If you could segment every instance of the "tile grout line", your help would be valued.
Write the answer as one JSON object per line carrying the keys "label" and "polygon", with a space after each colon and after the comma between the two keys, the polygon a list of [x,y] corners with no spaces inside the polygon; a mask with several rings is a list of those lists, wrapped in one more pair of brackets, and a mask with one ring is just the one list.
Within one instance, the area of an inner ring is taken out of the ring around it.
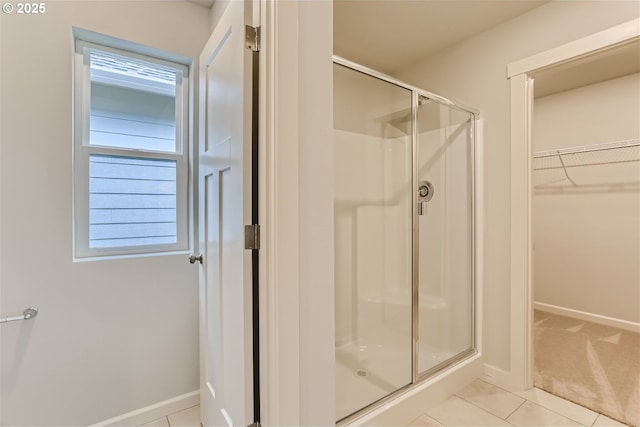
{"label": "tile grout line", "polygon": [[515,397],[517,397],[524,400],[511,412],[511,413],[504,418],[503,419],[505,422],[513,426],[516,426],[516,424],[514,424],[507,420],[510,416],[523,406],[526,401],[527,400],[523,398],[519,396],[518,396],[511,392],[507,390],[504,391]]}
{"label": "tile grout line", "polygon": [[500,386],[483,380],[483,379],[479,378],[479,380],[489,385],[495,386],[496,387],[511,395],[511,396],[524,400],[506,417],[502,419],[508,423],[507,419],[523,406],[525,402],[529,401],[528,399],[522,396],[520,396]]}
{"label": "tile grout line", "polygon": [[[497,384],[478,378],[477,380],[481,381],[490,386],[496,387],[506,393],[522,401],[513,411],[503,418],[487,410],[457,393],[452,395],[461,400],[472,405],[481,411],[502,420],[512,426],[516,425],[506,420],[521,408],[527,402],[529,402],[537,407],[550,412],[558,416],[577,423],[581,426],[588,427],[593,427],[600,417],[604,415],[591,409],[562,398],[546,391],[535,387],[533,389],[544,393],[554,399],[575,405],[579,409],[588,411],[596,415],[594,419],[590,423],[586,424],[574,419],[574,415],[570,415],[568,413],[563,413],[542,403],[520,395],[508,390]],[[426,411],[422,413],[445,427],[451,427]],[[550,406],[556,406],[554,403]]]}
{"label": "tile grout line", "polygon": [[425,412],[422,413],[425,415],[426,415],[434,420],[440,424],[441,426],[446,427],[447,427],[446,424],[445,424],[438,419],[429,414]]}
{"label": "tile grout line", "polygon": [[[500,419],[506,422],[511,425],[514,425],[504,419],[500,417],[497,415],[492,413],[487,410],[468,400],[463,397],[456,394],[453,395],[464,401],[474,406],[480,410],[498,419]],[[521,406],[524,402],[520,404]]]}
{"label": "tile grout line", "polygon": [[479,378],[479,380],[491,385],[495,386],[514,396],[518,397],[524,400],[517,409],[512,412],[509,416],[513,415],[526,401],[530,402],[535,405],[568,419],[581,425],[585,427],[592,427],[595,422],[600,414],[592,409],[577,404],[561,397],[545,391],[536,387],[533,387],[533,390],[537,389],[552,396],[570,403],[574,405],[578,406],[583,409],[596,413],[596,418],[588,426],[573,418],[567,415],[560,413],[555,410],[550,408],[543,404],[539,402],[534,401],[526,397],[517,394],[503,388],[495,384],[490,383],[483,380],[484,379]]}
{"label": "tile grout line", "polygon": [[[459,395],[456,394],[454,395],[464,401],[469,403],[477,408],[482,411],[504,421],[510,425],[515,426],[515,425],[507,421],[506,418],[502,418],[497,415],[492,413],[472,402]],[[524,404],[524,402],[522,402],[518,407],[518,408]]]}
{"label": "tile grout line", "polygon": [[[196,407],[198,407],[200,406],[199,402],[198,404],[192,406],[178,411],[172,413],[165,416],[166,419],[169,426],[169,427],[173,427],[171,424],[169,417],[170,416],[177,414],[181,412],[187,411]],[[200,427],[202,427],[202,423],[200,420]]]}
{"label": "tile grout line", "polygon": [[[512,415],[524,405],[528,400],[523,398],[519,396],[517,397],[524,399],[518,406],[518,407],[511,412],[508,416],[503,419],[508,422],[507,419],[508,418]],[[516,395],[512,393],[515,397],[516,396],[518,395]]]}
{"label": "tile grout line", "polygon": [[[501,419],[506,422],[506,418],[502,418],[496,414],[490,412],[486,409],[481,407],[473,402],[469,400],[464,397],[457,394],[453,394],[455,396],[468,403],[469,403],[474,406],[481,410],[494,416],[499,419]],[[509,416],[519,408],[523,403],[524,405],[524,400],[523,402],[519,404],[517,408],[511,413],[510,412]]]}
{"label": "tile grout line", "polygon": [[[568,419],[579,424],[581,426],[590,427],[584,424],[568,415],[563,414],[538,402],[530,400],[525,398],[526,400],[534,404],[555,414]],[[593,412],[597,414],[596,420],[599,414],[592,410],[576,404],[575,403],[552,394],[545,391],[545,392],[553,396],[566,401],[575,405],[580,406],[580,408]],[[592,425],[595,420],[590,424]]]}
{"label": "tile grout line", "polygon": [[[537,387],[533,387],[532,390],[536,389],[541,391],[554,397],[579,407],[582,409],[592,412],[596,414],[596,419],[588,426],[584,425],[579,421],[567,415],[560,413],[553,409],[539,402],[530,399],[512,392],[492,383],[487,383],[494,385],[499,388],[517,397],[521,398],[534,404],[540,407],[548,410],[556,414],[564,417],[580,424],[586,427],[591,427],[600,414],[594,410],[578,404],[576,403],[555,395]],[[485,380],[479,379],[483,382]],[[520,406],[521,406],[525,403],[523,402]]]}
{"label": "tile grout line", "polygon": [[484,379],[480,378],[477,379],[489,385],[491,385],[496,387],[515,396],[519,397],[526,400],[524,397],[520,396],[519,396],[513,392],[497,384],[491,383],[493,382],[485,381]]}

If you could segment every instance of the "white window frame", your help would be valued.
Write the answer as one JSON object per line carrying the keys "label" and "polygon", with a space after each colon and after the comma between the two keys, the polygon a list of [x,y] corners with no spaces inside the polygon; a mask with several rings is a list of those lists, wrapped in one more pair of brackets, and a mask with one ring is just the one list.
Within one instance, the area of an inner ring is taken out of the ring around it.
{"label": "white window frame", "polygon": [[[189,69],[187,65],[162,58],[170,58],[175,55],[168,54],[152,55],[136,53],[136,45],[131,43],[132,50],[124,49],[91,42],[76,37],[74,57],[74,89],[73,104],[74,110],[73,175],[73,221],[74,261],[79,261],[104,258],[161,254],[171,254],[188,251],[190,246],[189,220],[190,216],[188,175],[189,169]],[[98,248],[89,248],[89,160],[91,155],[103,155],[153,159],[171,160],[176,162],[176,243],[164,244]],[[154,64],[176,73],[176,146],[174,152],[106,147],[90,144],[89,135],[89,127],[91,100],[90,55],[93,50],[126,57]],[[120,45],[128,43],[117,39]]]}

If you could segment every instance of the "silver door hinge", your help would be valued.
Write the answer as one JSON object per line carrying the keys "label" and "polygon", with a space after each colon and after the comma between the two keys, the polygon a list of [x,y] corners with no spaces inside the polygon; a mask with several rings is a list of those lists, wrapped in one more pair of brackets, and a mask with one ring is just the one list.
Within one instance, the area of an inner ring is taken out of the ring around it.
{"label": "silver door hinge", "polygon": [[260,250],[260,226],[257,224],[253,224],[251,225],[245,225],[245,249],[250,250]]}
{"label": "silver door hinge", "polygon": [[245,47],[250,50],[257,52],[260,50],[260,27],[254,27],[247,25],[245,27]]}

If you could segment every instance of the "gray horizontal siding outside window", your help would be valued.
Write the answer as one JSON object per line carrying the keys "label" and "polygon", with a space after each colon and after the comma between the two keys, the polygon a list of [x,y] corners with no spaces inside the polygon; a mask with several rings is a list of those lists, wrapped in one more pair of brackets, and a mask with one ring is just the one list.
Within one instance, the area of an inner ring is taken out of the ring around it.
{"label": "gray horizontal siding outside window", "polygon": [[167,152],[176,152],[175,96],[170,96],[128,88],[92,82],[91,89],[90,144],[99,146]]}
{"label": "gray horizontal siding outside window", "polygon": [[89,190],[89,248],[125,247],[130,246],[166,244],[177,243],[176,210],[176,161],[160,159],[151,159],[91,154],[89,162],[90,185]]}
{"label": "gray horizontal siding outside window", "polygon": [[[150,157],[100,154],[89,154],[89,248],[110,248],[152,245],[175,244],[177,240],[177,161]],[[90,57],[90,92],[89,145],[106,148],[176,153],[176,73],[151,64],[101,52],[91,52]]]}

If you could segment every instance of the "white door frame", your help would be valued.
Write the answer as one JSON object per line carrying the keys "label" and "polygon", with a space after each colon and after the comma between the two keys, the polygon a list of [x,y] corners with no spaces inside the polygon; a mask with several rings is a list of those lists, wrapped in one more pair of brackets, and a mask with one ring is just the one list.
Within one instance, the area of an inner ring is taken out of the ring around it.
{"label": "white door frame", "polygon": [[261,43],[260,52],[259,151],[259,204],[261,231],[260,268],[260,351],[261,425],[335,425],[334,352],[333,196],[333,75],[332,66],[333,44],[333,6],[331,1],[288,1],[260,0]]}
{"label": "white door frame", "polygon": [[533,73],[558,65],[586,57],[640,39],[640,19],[635,19],[628,22],[509,64],[507,69],[511,87],[511,257],[511,292],[510,375],[509,379],[510,385],[522,389],[530,389],[533,385],[533,344],[532,340],[533,312],[532,259],[531,213],[532,199],[531,176],[531,160],[532,146],[531,135],[533,103]]}

